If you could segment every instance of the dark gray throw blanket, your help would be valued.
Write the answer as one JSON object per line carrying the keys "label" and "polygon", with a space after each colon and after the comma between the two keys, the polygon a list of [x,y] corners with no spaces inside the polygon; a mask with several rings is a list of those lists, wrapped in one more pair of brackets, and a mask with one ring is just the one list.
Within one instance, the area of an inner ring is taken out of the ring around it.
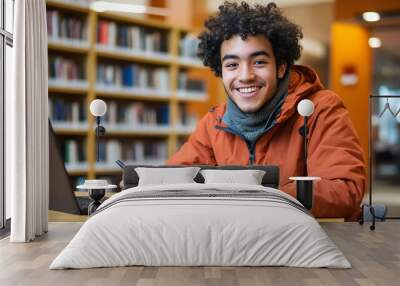
{"label": "dark gray throw blanket", "polygon": [[253,198],[258,200],[263,199],[266,201],[279,203],[289,205],[309,215],[311,215],[309,211],[302,205],[283,196],[273,192],[254,190],[228,191],[224,191],[213,189],[209,189],[205,190],[196,190],[192,191],[186,190],[174,190],[152,191],[144,191],[130,192],[121,196],[117,199],[109,203],[106,201],[101,205],[97,211],[92,214],[93,216],[117,204],[128,201],[139,201],[157,199],[166,199],[189,200],[195,198],[199,199],[203,198],[208,200],[212,198],[251,199]]}

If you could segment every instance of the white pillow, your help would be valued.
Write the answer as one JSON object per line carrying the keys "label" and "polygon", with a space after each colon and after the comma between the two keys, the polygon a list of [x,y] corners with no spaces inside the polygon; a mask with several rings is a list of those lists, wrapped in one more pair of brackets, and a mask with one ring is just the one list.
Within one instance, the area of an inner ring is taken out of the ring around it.
{"label": "white pillow", "polygon": [[173,184],[195,183],[194,179],[201,168],[197,167],[192,167],[170,168],[154,168],[138,167],[134,169],[137,173],[139,178],[138,186],[156,185]]}
{"label": "white pillow", "polygon": [[242,184],[257,185],[261,185],[264,176],[266,172],[262,170],[225,170],[207,169],[205,170],[201,170],[200,172],[204,178],[206,183],[231,183]]}

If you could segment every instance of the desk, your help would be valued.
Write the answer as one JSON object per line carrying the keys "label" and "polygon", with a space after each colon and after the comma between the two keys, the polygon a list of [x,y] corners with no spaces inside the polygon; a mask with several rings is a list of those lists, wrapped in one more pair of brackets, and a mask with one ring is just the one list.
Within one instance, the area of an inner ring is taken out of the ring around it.
{"label": "desk", "polygon": [[[57,211],[49,210],[48,212],[49,222],[84,222],[89,217],[86,215],[78,215],[61,212]],[[344,218],[323,218],[321,219],[317,219],[318,222],[323,223],[337,223],[344,222]]]}
{"label": "desk", "polygon": [[[76,197],[87,197],[89,196],[87,191],[76,191],[74,192],[75,196]],[[107,191],[105,195],[105,197],[109,198],[110,197],[113,195],[118,193],[119,192],[111,191]]]}

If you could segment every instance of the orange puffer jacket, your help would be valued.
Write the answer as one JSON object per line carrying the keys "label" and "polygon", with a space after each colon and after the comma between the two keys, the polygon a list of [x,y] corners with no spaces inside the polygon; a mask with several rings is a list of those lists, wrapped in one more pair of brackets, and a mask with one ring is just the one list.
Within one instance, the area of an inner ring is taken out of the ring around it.
{"label": "orange puffer jacket", "polygon": [[[366,176],[362,150],[357,136],[346,109],[341,99],[334,92],[324,89],[315,72],[307,67],[294,65],[291,70],[289,89],[289,93],[276,120],[276,125],[259,138],[255,147],[255,165],[278,165],[280,169],[280,189],[285,192],[295,197],[296,193],[295,183],[289,177],[302,175],[303,165],[303,137],[298,133],[305,120],[297,112],[297,105],[300,100],[308,98],[315,104],[315,111],[308,119],[309,138],[307,168],[309,176],[318,176],[323,179],[316,182],[314,190],[314,202],[312,212],[317,217],[340,217],[352,220],[356,219],[360,212],[360,206],[364,193]],[[186,143],[166,163],[186,165],[196,164],[219,165],[248,165],[250,154],[246,143],[241,137],[217,128],[218,126],[227,127],[221,120],[226,108],[226,103],[212,109],[199,122],[195,130]]]}

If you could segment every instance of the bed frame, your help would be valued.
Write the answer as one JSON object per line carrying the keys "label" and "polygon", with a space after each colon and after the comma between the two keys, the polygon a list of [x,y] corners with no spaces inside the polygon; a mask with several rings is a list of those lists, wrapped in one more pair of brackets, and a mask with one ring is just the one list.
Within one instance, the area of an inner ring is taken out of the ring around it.
{"label": "bed frame", "polygon": [[[189,165],[192,167],[199,167],[202,169],[209,169],[232,170],[239,170],[254,169],[266,171],[266,173],[263,178],[262,183],[263,186],[279,189],[279,167],[271,165],[263,165],[241,166],[231,166],[233,165],[225,166],[219,166],[197,165]],[[188,166],[176,165],[153,166],[145,165],[127,165],[123,167],[123,179],[121,183],[121,189],[125,189],[137,186],[139,179],[138,175],[135,170],[136,167],[146,167],[150,168],[163,167],[168,168],[175,167],[186,167]],[[204,179],[200,173],[193,179],[198,183],[204,183]]]}

